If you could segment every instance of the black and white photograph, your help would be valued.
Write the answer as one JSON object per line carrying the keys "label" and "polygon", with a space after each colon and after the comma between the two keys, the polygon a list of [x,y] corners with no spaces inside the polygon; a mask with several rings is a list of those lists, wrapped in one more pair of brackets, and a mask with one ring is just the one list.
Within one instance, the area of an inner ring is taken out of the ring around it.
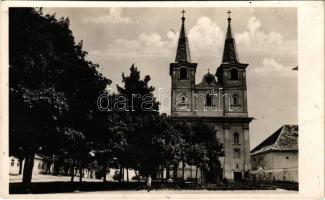
{"label": "black and white photograph", "polygon": [[[324,171],[323,161],[319,158],[320,165],[308,168],[308,161],[299,153],[305,149],[307,140],[301,138],[310,137],[320,141],[313,146],[320,148],[318,156],[324,156],[323,146],[317,146],[323,139],[323,126],[314,127],[312,122],[324,122],[323,93],[319,93],[309,102],[302,88],[318,91],[324,86],[317,83],[324,83],[324,64],[306,66],[302,64],[301,47],[307,40],[301,39],[300,6],[253,6],[255,2],[248,2],[242,7],[237,5],[183,4],[142,6],[135,2],[116,4],[106,2],[105,6],[80,6],[74,4],[13,6],[9,2],[1,12],[7,18],[7,60],[0,65],[7,73],[6,92],[8,103],[0,114],[7,113],[7,131],[1,126],[1,144],[7,144],[1,150],[1,165],[7,165],[0,170],[4,176],[9,199],[31,194],[28,198],[69,197],[64,195],[101,195],[108,197],[112,194],[161,195],[176,194],[195,195],[232,194],[299,195],[306,181],[306,172],[315,167]],[[313,45],[324,33],[324,24],[319,24],[323,29],[313,37],[313,32],[308,33]],[[314,81],[301,83],[302,76],[315,69],[312,76]],[[319,191],[324,189],[324,174],[318,174]],[[301,109],[302,101],[313,103],[313,110]],[[324,23],[324,14],[315,12],[315,19]],[[314,54],[314,59],[315,63],[324,60],[324,55]],[[324,53],[324,37],[321,45],[315,51]],[[305,120],[312,112],[319,117]],[[307,133],[305,127],[316,130]],[[317,2],[320,7],[324,8],[324,2]],[[310,10],[322,10],[312,6]],[[325,193],[317,193],[319,198]],[[311,172],[310,179],[316,175]]]}

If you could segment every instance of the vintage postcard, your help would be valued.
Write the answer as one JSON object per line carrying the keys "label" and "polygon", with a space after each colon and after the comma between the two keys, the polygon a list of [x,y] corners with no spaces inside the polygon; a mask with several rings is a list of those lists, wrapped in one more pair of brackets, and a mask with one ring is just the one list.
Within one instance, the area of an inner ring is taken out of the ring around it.
{"label": "vintage postcard", "polygon": [[6,1],[1,4],[1,186],[2,198],[219,198],[316,199],[323,198],[324,190],[324,2],[170,2],[24,2]]}

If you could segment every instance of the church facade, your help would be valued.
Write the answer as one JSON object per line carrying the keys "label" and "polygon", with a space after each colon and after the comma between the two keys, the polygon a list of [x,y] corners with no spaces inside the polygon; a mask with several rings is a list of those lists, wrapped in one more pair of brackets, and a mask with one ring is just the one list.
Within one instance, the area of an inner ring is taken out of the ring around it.
{"label": "church facade", "polygon": [[183,13],[182,21],[175,62],[170,63],[171,89],[171,114],[170,119],[176,122],[184,122],[188,123],[195,122],[199,120],[214,128],[217,136],[224,145],[224,149],[225,155],[220,160],[223,172],[222,176],[230,180],[242,180],[248,173],[251,168],[250,155],[250,147],[249,124],[253,118],[248,117],[247,104],[246,69],[249,64],[240,63],[238,57],[236,47],[231,28],[231,21],[230,14],[227,20],[228,24],[223,54],[222,58],[222,62],[216,70],[215,74],[209,72],[202,77],[201,82],[195,83],[196,74],[196,70],[199,70],[198,64],[191,60],[189,42],[185,29],[185,18]]}

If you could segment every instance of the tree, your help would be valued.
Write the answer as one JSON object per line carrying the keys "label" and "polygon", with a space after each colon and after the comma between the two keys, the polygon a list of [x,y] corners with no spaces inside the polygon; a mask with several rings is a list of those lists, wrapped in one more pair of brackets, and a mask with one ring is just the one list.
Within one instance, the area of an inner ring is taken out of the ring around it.
{"label": "tree", "polygon": [[180,137],[184,140],[183,141],[181,147],[182,151],[181,152],[182,172],[182,179],[184,182],[185,167],[186,163],[189,164],[192,162],[191,158],[189,155],[189,153],[191,145],[191,127],[187,124],[185,122],[183,123],[173,123],[173,127],[174,126],[176,130],[178,130],[181,135]]}
{"label": "tree", "polygon": [[[190,165],[195,165],[196,167],[196,173],[195,178],[196,176],[196,181],[197,183],[198,171],[199,167],[201,169],[207,168],[207,164],[209,160],[208,156],[207,155],[207,151],[206,147],[201,144],[197,143],[193,143],[193,144],[189,146],[189,148],[187,152],[188,153],[188,157],[187,159]],[[201,172],[201,178],[202,176],[202,170]]]}
{"label": "tree", "polygon": [[224,156],[223,145],[217,137],[215,130],[208,125],[201,121],[192,125],[191,130],[191,134],[189,138],[190,145],[189,152],[188,157],[189,155],[189,160],[197,166],[201,168],[201,179],[204,174],[208,173],[213,176],[212,181],[216,181],[217,176],[215,172],[220,169],[220,164],[219,157]]}
{"label": "tree", "polygon": [[156,149],[157,154],[156,157],[160,158],[159,163],[161,171],[161,177],[163,182],[163,168],[167,168],[167,174],[169,173],[169,169],[170,165],[172,165],[177,168],[179,163],[183,160],[184,144],[184,140],[181,133],[167,120],[167,114],[162,114],[155,123],[153,139],[153,145]]}
{"label": "tree", "polygon": [[24,152],[25,163],[23,177],[23,182],[27,189],[31,181],[34,155],[44,148],[55,150],[56,153],[58,148],[62,148],[57,139],[65,136],[66,131],[58,131],[61,130],[67,130],[72,134],[83,135],[83,137],[88,137],[91,131],[87,128],[93,117],[92,114],[96,107],[96,102],[97,98],[105,89],[110,82],[97,71],[98,65],[86,60],[87,53],[82,48],[82,42],[76,44],[71,30],[69,28],[70,23],[68,18],[55,19],[55,15],[43,14],[42,9],[36,10],[32,8],[9,8],[9,104],[10,120],[9,129],[10,155],[22,155],[18,152]]}
{"label": "tree", "polygon": [[122,73],[122,82],[124,83],[124,87],[117,86],[118,93],[115,98],[115,103],[124,99],[125,105],[124,109],[114,109],[117,113],[120,120],[126,124],[127,130],[123,132],[125,135],[127,147],[120,150],[117,155],[119,161],[121,172],[124,167],[140,170],[142,173],[147,174],[151,172],[152,168],[155,164],[150,161],[152,151],[150,150],[153,136],[151,124],[148,123],[155,117],[159,117],[159,104],[153,94],[154,87],[148,85],[151,76],[146,75],[142,81],[140,77],[140,73],[133,64],[130,69],[130,75],[126,76]]}
{"label": "tree", "polygon": [[156,89],[148,84],[151,79],[149,75],[146,75],[142,81],[140,78],[140,72],[133,64],[130,69],[130,76],[125,76],[123,72],[122,77],[122,81],[124,84],[124,88],[117,85],[117,89],[119,93],[117,96],[118,98],[122,97],[126,99],[126,109],[121,110],[120,114],[130,121],[136,121],[136,118],[141,118],[145,116],[153,115],[158,116],[159,114],[159,102],[157,102],[155,96],[154,98],[153,91]]}
{"label": "tree", "polygon": [[[88,126],[89,131],[93,131],[91,135],[90,133],[87,139],[91,145],[91,148],[93,152],[98,165],[101,169],[101,175],[103,178],[104,183],[106,180],[106,174],[107,174],[109,158],[112,158],[112,150],[111,146],[112,134],[113,133],[111,129],[113,128],[114,124],[114,120],[112,120],[112,116],[115,113],[111,112],[103,112],[98,109],[93,110],[92,120],[90,121],[89,128]],[[108,95],[108,93],[105,94]]]}
{"label": "tree", "polygon": [[52,139],[56,137],[56,125],[59,124],[58,120],[68,108],[66,101],[62,93],[55,92],[55,89],[51,88],[40,90],[29,90],[22,86],[16,89],[10,88],[10,143],[11,154],[15,156],[18,151],[22,151],[17,154],[25,159],[23,174],[23,182],[25,187],[29,187],[31,180],[33,166],[35,153],[39,152],[45,146],[49,147],[55,145],[54,141]]}
{"label": "tree", "polygon": [[180,133],[170,125],[165,114],[160,115],[162,116],[148,116],[144,117],[142,123],[138,124],[135,128],[133,134],[139,139],[135,151],[137,152],[136,157],[139,163],[140,167],[139,169],[142,174],[147,175],[151,174],[155,178],[156,173],[164,167],[171,164],[175,166],[180,162],[182,149],[183,140]]}
{"label": "tree", "polygon": [[121,169],[125,167],[127,168],[131,167],[139,171],[141,175],[147,175],[151,174],[154,178],[160,167],[161,172],[163,167],[176,166],[184,157],[184,141],[180,132],[174,128],[167,118],[166,114],[158,115],[159,103],[153,95],[154,88],[148,85],[150,78],[147,74],[142,81],[140,78],[140,73],[133,64],[130,69],[130,75],[126,76],[122,73],[122,82],[124,83],[124,87],[117,86],[119,94],[117,96],[123,98],[116,100],[126,99],[126,104],[125,109],[117,113],[122,121],[126,122],[128,129],[124,132],[127,145],[117,156]]}
{"label": "tree", "polygon": [[[83,157],[87,154],[89,150],[86,147],[86,143],[85,136],[80,132],[70,128],[66,127],[65,127],[60,130],[57,131],[60,131],[63,135],[63,137],[60,137],[61,141],[60,141],[62,153],[68,159],[70,166],[71,183],[72,181],[73,183],[75,174],[74,172],[76,167],[80,168],[79,169],[79,173],[81,174],[82,168],[82,162],[84,159]],[[80,176],[80,181],[82,181],[81,177],[83,176]]]}

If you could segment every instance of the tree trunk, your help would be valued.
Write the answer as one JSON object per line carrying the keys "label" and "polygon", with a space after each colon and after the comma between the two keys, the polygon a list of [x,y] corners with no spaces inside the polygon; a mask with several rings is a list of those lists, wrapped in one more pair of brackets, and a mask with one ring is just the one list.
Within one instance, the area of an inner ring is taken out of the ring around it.
{"label": "tree trunk", "polygon": [[163,184],[164,177],[163,179],[163,174],[164,170],[163,165],[161,165],[161,181]]}
{"label": "tree trunk", "polygon": [[20,158],[19,161],[19,175],[23,174],[22,173],[22,172],[23,158]]}
{"label": "tree trunk", "polygon": [[200,175],[201,183],[201,187],[203,184],[203,170],[204,169],[200,168],[201,176]]}
{"label": "tree trunk", "polygon": [[107,168],[107,161],[104,161],[103,172],[103,182],[106,182],[106,178]]}
{"label": "tree trunk", "polygon": [[175,181],[178,180],[177,174],[178,170],[178,165],[175,165],[174,163],[173,170],[173,177]]}
{"label": "tree trunk", "polygon": [[128,167],[126,168],[127,172],[126,170],[127,176],[127,182],[129,182],[129,176]]}
{"label": "tree trunk", "polygon": [[166,173],[166,182],[168,182],[168,180],[170,177],[170,166],[171,165],[167,164]]}
{"label": "tree trunk", "polygon": [[138,174],[137,170],[134,169],[135,174],[138,180],[139,183],[140,181],[139,172]]}
{"label": "tree trunk", "polygon": [[30,192],[31,181],[32,179],[32,174],[34,162],[35,153],[28,153],[25,158],[25,162],[23,172],[23,177],[22,181],[24,188],[26,192]]}
{"label": "tree trunk", "polygon": [[198,170],[198,167],[196,165],[196,173],[195,178],[196,176],[195,180],[195,183],[197,183]]}
{"label": "tree trunk", "polygon": [[124,167],[122,167],[122,174],[121,179],[122,177],[122,182],[126,181],[124,179]]}
{"label": "tree trunk", "polygon": [[120,183],[122,180],[122,166],[120,166],[119,180]]}
{"label": "tree trunk", "polygon": [[80,163],[79,172],[79,182],[82,182],[83,172],[83,170],[81,165]]}
{"label": "tree trunk", "polygon": [[75,174],[74,170],[75,166],[75,162],[74,159],[71,167],[72,168],[71,175],[71,182],[74,182],[74,178]]}
{"label": "tree trunk", "polygon": [[185,181],[185,175],[184,177],[185,173],[185,163],[186,162],[182,161],[182,181]]}
{"label": "tree trunk", "polygon": [[46,173],[47,175],[50,174],[51,164],[53,163],[49,162],[47,166]]}

